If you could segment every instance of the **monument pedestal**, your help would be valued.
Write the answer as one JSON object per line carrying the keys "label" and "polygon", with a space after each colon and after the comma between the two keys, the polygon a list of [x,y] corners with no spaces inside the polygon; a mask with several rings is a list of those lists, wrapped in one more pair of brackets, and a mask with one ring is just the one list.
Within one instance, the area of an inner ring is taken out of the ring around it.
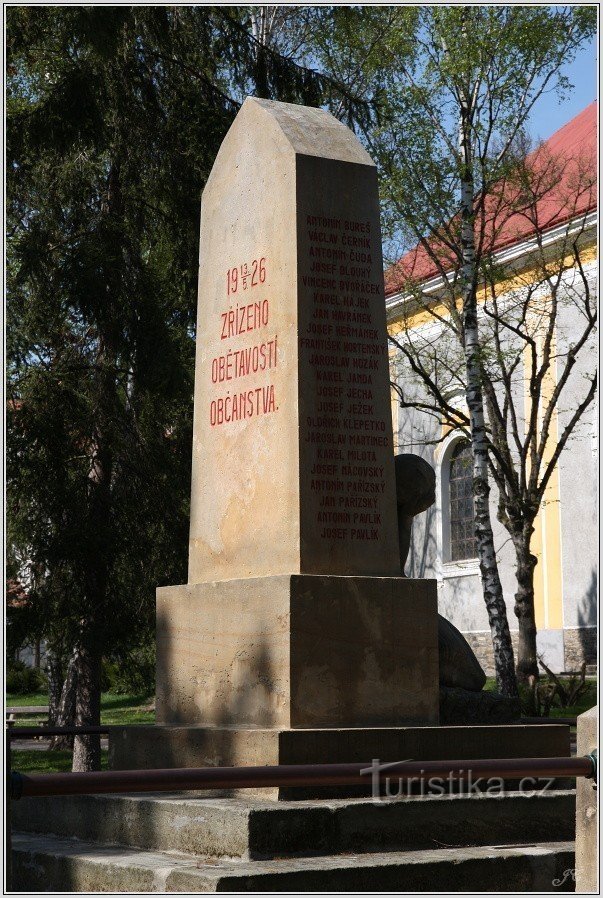
{"label": "monument pedestal", "polygon": [[[150,769],[184,767],[231,767],[366,762],[369,766],[375,757],[382,762],[407,759],[426,760],[538,757],[570,757],[569,727],[555,724],[535,726],[517,724],[493,726],[426,726],[304,729],[168,726],[136,726],[112,730],[109,743],[109,764],[111,769]],[[208,797],[258,797],[268,800],[298,800],[324,797],[354,797],[371,794],[371,779],[368,773],[366,787],[327,787],[216,791],[206,793]]]}
{"label": "monument pedestal", "polygon": [[166,587],[157,590],[157,720],[158,724],[212,727],[309,728],[398,727],[403,724],[437,724],[439,703],[438,672],[437,599],[435,581],[413,580],[397,577],[356,577],[301,575],[280,575]]}

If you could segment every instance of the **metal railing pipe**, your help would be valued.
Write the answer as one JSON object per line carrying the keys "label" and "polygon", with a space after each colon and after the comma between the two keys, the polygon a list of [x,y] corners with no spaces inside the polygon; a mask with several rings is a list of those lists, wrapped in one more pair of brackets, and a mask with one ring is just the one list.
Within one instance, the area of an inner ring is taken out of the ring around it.
{"label": "metal railing pipe", "polygon": [[149,770],[133,770],[71,773],[23,774],[13,772],[11,782],[11,797],[138,792],[207,790],[282,787],[359,786],[393,779],[421,781],[437,779],[465,780],[469,777],[495,777],[511,779],[558,777],[595,777],[596,773],[594,757],[566,758],[495,759],[384,762],[250,767],[181,768]]}
{"label": "metal railing pipe", "polygon": [[577,727],[577,717],[557,717],[553,718],[541,717],[521,717],[518,722],[519,724],[538,725],[564,725],[572,727]]}
{"label": "metal railing pipe", "polygon": [[99,726],[73,726],[53,727],[49,726],[33,727],[13,727],[7,728],[6,732],[9,739],[17,738],[24,739],[45,736],[49,737],[67,735],[79,736],[108,734],[114,729],[123,729],[123,725],[101,725]]}

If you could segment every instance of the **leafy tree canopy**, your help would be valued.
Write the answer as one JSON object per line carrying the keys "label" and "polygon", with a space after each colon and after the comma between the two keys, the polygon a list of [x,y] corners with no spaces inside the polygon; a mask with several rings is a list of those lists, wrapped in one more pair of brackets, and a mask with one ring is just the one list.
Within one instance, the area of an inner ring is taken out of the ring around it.
{"label": "leafy tree canopy", "polygon": [[153,630],[155,586],[186,579],[199,201],[217,150],[246,93],[310,104],[340,102],[343,116],[366,114],[366,107],[329,77],[294,63],[292,11],[269,17],[257,7],[37,7],[11,7],[7,12],[8,111],[8,245],[9,538],[14,571],[29,579],[34,617],[51,642],[68,650],[83,635],[117,652]]}

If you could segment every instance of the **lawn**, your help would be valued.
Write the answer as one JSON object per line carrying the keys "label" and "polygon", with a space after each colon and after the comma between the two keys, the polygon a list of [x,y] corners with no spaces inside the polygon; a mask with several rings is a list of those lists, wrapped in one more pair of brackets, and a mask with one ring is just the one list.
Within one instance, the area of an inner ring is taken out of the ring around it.
{"label": "lawn", "polygon": [[[53,751],[43,750],[16,750],[11,753],[12,770],[22,773],[70,772],[72,768],[72,752],[68,750],[57,750]],[[101,750],[101,766],[103,770],[108,769],[108,750]]]}
{"label": "lawn", "polygon": [[[154,695],[123,695],[107,692],[101,695],[101,723],[111,725],[152,724],[155,722],[155,711],[148,708],[154,708]],[[23,707],[49,704],[47,692],[26,695],[8,694],[6,698],[6,705]],[[36,718],[33,714],[31,719]]]}
{"label": "lawn", "polygon": [[[579,715],[597,704],[597,678],[587,677],[586,682],[588,689],[580,698],[578,704],[573,705],[561,708],[557,706],[552,707],[550,713],[550,719],[569,717],[575,717]],[[488,678],[484,690],[493,692],[496,691],[496,682],[494,678]],[[540,678],[540,683],[545,684],[549,682],[549,678],[544,676]],[[524,687],[520,686],[520,692],[523,706]],[[563,678],[562,682],[566,683],[566,678]]]}
{"label": "lawn", "polygon": [[[154,695],[120,695],[108,692],[101,695],[101,724],[113,725],[154,724],[155,718],[154,704]],[[70,750],[19,749],[11,751],[12,769],[22,773],[71,772],[72,754]],[[27,695],[7,694],[6,705],[22,707],[48,705],[48,693],[36,693]],[[108,751],[102,750],[102,769],[108,769]],[[27,726],[30,720],[35,720],[37,716],[33,715],[28,720]]]}
{"label": "lawn", "polygon": [[48,692],[42,692],[25,695],[19,694],[7,694],[6,699],[6,704],[9,706],[32,706],[48,705]]}
{"label": "lawn", "polygon": [[101,723],[112,725],[155,724],[154,695],[149,696],[139,695],[120,695],[112,693],[103,693],[101,697]]}

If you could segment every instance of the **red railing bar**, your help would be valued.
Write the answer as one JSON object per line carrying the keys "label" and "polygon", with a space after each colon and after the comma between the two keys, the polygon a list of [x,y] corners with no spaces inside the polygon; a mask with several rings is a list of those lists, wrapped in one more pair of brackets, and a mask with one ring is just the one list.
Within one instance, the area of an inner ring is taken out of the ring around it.
{"label": "red railing bar", "polygon": [[11,797],[140,792],[287,787],[368,785],[377,778],[382,782],[389,778],[418,781],[439,778],[458,780],[483,776],[518,779],[529,777],[594,777],[596,772],[594,759],[589,756],[577,758],[543,758],[406,761],[375,765],[364,763],[243,767],[187,768],[90,772],[80,773],[12,774]]}
{"label": "red railing bar", "polygon": [[559,717],[555,718],[535,717],[522,717],[518,722],[521,724],[535,725],[552,724],[556,724],[565,725],[573,727],[577,726],[577,717]]}
{"label": "red railing bar", "polygon": [[[79,727],[75,726],[57,727],[46,726],[38,727],[8,727],[6,731],[9,738],[35,738],[41,736],[82,735],[97,735],[107,734],[116,729],[123,729],[123,725],[102,725],[98,726],[83,726]],[[128,727],[133,726],[144,726],[144,724],[128,725]]]}

